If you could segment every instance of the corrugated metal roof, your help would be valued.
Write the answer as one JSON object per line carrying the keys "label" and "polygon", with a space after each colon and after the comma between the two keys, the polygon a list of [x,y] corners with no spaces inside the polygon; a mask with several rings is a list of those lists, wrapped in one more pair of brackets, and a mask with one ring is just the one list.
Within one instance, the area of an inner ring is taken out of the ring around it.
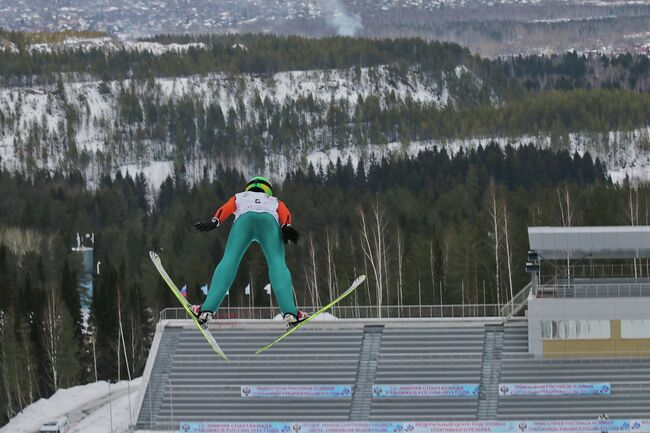
{"label": "corrugated metal roof", "polygon": [[619,258],[650,257],[650,226],[594,226],[590,227],[528,227],[530,249],[537,251],[541,258],[549,260],[566,259],[568,254],[575,259],[592,257],[596,259]]}

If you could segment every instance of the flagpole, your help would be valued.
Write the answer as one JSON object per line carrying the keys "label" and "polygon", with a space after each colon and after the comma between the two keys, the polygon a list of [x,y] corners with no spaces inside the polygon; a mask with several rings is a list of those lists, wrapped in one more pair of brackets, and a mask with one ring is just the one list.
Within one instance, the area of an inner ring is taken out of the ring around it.
{"label": "flagpole", "polygon": [[270,315],[272,319],[273,317],[273,307],[272,296],[271,294],[272,288],[270,283],[269,283],[264,287],[264,291],[265,291],[269,294],[270,310]]}

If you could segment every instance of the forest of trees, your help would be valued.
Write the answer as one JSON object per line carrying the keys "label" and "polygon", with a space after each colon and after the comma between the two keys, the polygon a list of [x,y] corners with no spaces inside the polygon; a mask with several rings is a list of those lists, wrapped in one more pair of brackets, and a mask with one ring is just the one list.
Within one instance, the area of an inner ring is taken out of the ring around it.
{"label": "forest of trees", "polygon": [[[335,296],[356,274],[368,273],[370,283],[345,303],[364,305],[494,303],[504,303],[528,282],[523,268],[527,247],[527,225],[562,225],[559,197],[571,196],[572,224],[626,224],[630,187],[612,185],[602,165],[587,154],[583,157],[529,146],[516,149],[493,146],[450,156],[444,151],[429,151],[412,158],[353,164],[349,161],[333,164],[324,172],[310,169],[293,173],[276,190],[294,214],[294,226],[302,233],[300,244],[287,246],[287,256],[299,302],[309,310]],[[176,304],[148,259],[147,250],[158,250],[177,284],[188,284],[191,302],[201,302],[200,287],[207,282],[223,250],[230,223],[207,235],[193,230],[194,221],[208,218],[220,204],[243,187],[245,179],[235,171],[219,170],[217,180],[187,184],[182,168],[164,182],[157,197],[150,202],[145,176],[104,178],[96,190],[87,189],[82,176],[41,173],[30,178],[0,171],[0,273],[3,277],[0,300],[0,402],[5,420],[25,405],[62,387],[92,380],[126,378],[127,367],[134,377],[142,372],[158,311]],[[95,259],[103,263],[96,278],[89,318],[82,317],[76,292],[76,262],[70,248],[76,232],[95,232]],[[256,306],[269,304],[262,288],[268,281],[262,252],[255,247],[245,256],[230,296],[230,306],[249,305],[242,287],[251,282]],[[650,189],[644,188],[634,192],[641,215],[648,219]],[[369,231],[376,230],[377,217],[383,241],[380,247],[363,239],[363,214]],[[386,266],[380,274],[373,273],[370,260],[379,254]]]}
{"label": "forest of trees", "polygon": [[269,35],[238,35],[172,36],[155,38],[164,42],[205,42],[208,49],[192,48],[179,52],[170,51],[159,56],[148,51],[106,50],[100,48],[81,50],[68,49],[49,52],[30,52],[27,48],[29,37],[25,33],[0,30],[0,36],[15,44],[20,51],[0,50],[0,81],[5,85],[27,85],[43,83],[55,83],[60,73],[71,73],[109,80],[130,78],[143,79],[154,77],[184,76],[215,72],[265,74],[293,70],[336,69],[394,64],[403,66],[420,65],[427,72],[435,73],[452,69],[461,63],[493,82],[498,83],[505,89],[510,85],[501,67],[490,61],[471,54],[468,50],[456,44],[427,41],[417,38],[388,40],[336,37],[314,39],[290,36],[285,37]]}
{"label": "forest of trees", "polygon": [[[5,32],[1,35],[21,47],[21,52],[0,51],[0,78],[6,85],[48,82],[43,88],[11,88],[0,102],[0,136],[12,149],[0,163],[29,175],[44,167],[80,171],[95,182],[100,176],[114,173],[117,166],[154,160],[190,165],[200,157],[214,158],[227,167],[240,167],[243,160],[251,170],[264,170],[273,158],[286,157],[291,167],[298,167],[310,151],[351,148],[400,142],[406,150],[410,143],[431,140],[442,142],[475,138],[508,138],[529,137],[529,141],[550,145],[556,149],[570,149],[570,133],[587,135],[587,149],[601,156],[615,154],[618,148],[631,144],[611,141],[606,132],[643,130],[650,116],[650,83],[648,58],[627,56],[592,58],[571,53],[553,57],[521,57],[492,61],[477,58],[459,46],[415,39],[387,40],[332,38],[318,39],[249,35],[209,36],[159,36],[157,42],[204,42],[209,48],[155,55],[149,52],[94,49],[28,53],[29,34]],[[350,99],[319,90],[309,91],[283,99],[273,96],[277,89],[273,71],[325,68],[319,72],[326,81],[329,68],[347,68],[340,73],[350,87],[361,84],[361,67],[370,67],[364,85],[384,90]],[[422,85],[450,96],[447,102],[421,102],[410,93],[398,94],[390,90],[397,82],[411,88]],[[195,73],[185,94],[171,96],[168,89],[177,84],[173,79]],[[226,72],[222,81],[212,85],[202,81],[206,72]],[[650,146],[650,139],[644,132],[632,145],[645,152]],[[92,80],[92,94],[79,86],[85,79]],[[107,106],[106,111],[97,111],[96,100]],[[252,83],[260,78],[261,90]],[[243,43],[246,49],[232,47]]]}
{"label": "forest of trees", "polygon": [[650,57],[643,55],[633,55],[629,53],[614,56],[598,55],[580,55],[574,52],[570,52],[559,55],[545,56],[517,56],[499,60],[508,76],[518,81],[528,90],[535,92],[552,89],[560,90],[605,88],[624,89],[646,92],[650,91]]}

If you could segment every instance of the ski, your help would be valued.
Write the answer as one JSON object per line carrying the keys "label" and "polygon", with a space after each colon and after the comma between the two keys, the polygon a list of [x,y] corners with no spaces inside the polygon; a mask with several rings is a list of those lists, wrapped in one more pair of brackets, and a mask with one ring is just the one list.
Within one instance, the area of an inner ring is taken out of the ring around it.
{"label": "ski", "polygon": [[266,346],[254,352],[258,354],[270,348],[291,334],[296,331],[322,313],[330,309],[330,308],[349,295],[365,281],[366,277],[364,274],[356,278],[348,289],[338,297],[311,315],[306,319],[293,327],[289,329],[275,340]]}
{"label": "ski", "polygon": [[151,260],[163,279],[167,284],[172,292],[181,304],[196,326],[202,334],[215,353],[228,362],[228,358],[207,328],[207,324],[204,328],[198,321],[190,309],[190,304],[181,294],[179,290],[167,273],[162,264],[160,258],[157,253],[150,251],[149,253]]}

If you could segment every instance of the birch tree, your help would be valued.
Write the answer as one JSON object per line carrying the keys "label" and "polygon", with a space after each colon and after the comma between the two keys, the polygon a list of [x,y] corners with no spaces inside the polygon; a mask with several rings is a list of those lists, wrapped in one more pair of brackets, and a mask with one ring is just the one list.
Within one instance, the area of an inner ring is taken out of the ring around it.
{"label": "birch tree", "polygon": [[571,198],[571,195],[567,185],[563,185],[562,187],[556,187],[556,195],[557,195],[560,213],[561,226],[568,227],[572,226],[574,211]]}
{"label": "birch tree", "polygon": [[378,203],[372,207],[372,225],[366,221],[365,214],[361,208],[360,214],[362,225],[361,230],[362,249],[367,260],[371,266],[376,285],[376,298],[378,317],[382,318],[381,309],[383,302],[383,293],[386,280],[386,268],[387,264],[386,257],[386,242],[385,238],[387,229],[384,214]]}
{"label": "birch tree", "polygon": [[74,336],[74,331],[71,318],[55,289],[50,289],[46,295],[46,302],[42,326],[44,344],[48,369],[48,377],[55,392],[62,386],[68,386],[75,382],[80,369]]}
{"label": "birch tree", "polygon": [[[627,211],[629,222],[631,226],[635,226],[639,224],[639,199],[638,188],[628,185],[628,206]],[[637,255],[636,253],[633,259],[634,277],[638,279]]]}
{"label": "birch tree", "polygon": [[310,232],[309,237],[309,249],[311,264],[311,271],[310,275],[311,281],[311,288],[313,291],[313,296],[315,310],[320,308],[320,300],[318,288],[317,267],[315,250],[313,240],[312,234]]}
{"label": "birch tree", "polygon": [[330,234],[329,229],[326,229],[326,242],[327,264],[327,271],[328,287],[329,301],[333,300],[335,298],[333,289],[334,283],[334,279],[333,275],[335,274],[335,270],[333,260],[333,256],[331,244],[330,239]]}
{"label": "birch tree", "polygon": [[14,404],[14,383],[11,379],[13,367],[12,367],[16,360],[15,353],[18,347],[13,332],[15,322],[11,313],[6,313],[0,310],[0,380],[2,385],[3,395],[5,402],[4,406],[6,419],[12,418],[15,413]]}
{"label": "birch tree", "polygon": [[430,252],[429,250],[430,255],[429,260],[430,258],[430,267],[432,286],[432,299],[431,304],[433,305],[435,302],[435,293],[436,289],[435,280],[435,270],[434,257],[433,244],[433,240],[431,240],[430,243]]}
{"label": "birch tree", "polygon": [[[573,220],[573,209],[571,197],[567,184],[562,187],[557,187],[556,190],[559,206],[561,223],[563,227],[571,227]],[[571,252],[567,250],[567,282],[570,282],[571,275],[570,266],[570,260]]]}
{"label": "birch tree", "polygon": [[489,233],[493,246],[495,265],[495,278],[497,298],[497,304],[501,305],[500,293],[501,289],[500,276],[500,265],[501,233],[499,228],[501,217],[501,209],[497,200],[497,189],[494,179],[491,179],[488,189],[488,212],[490,217],[492,229],[491,233]]}
{"label": "birch tree", "polygon": [[509,217],[508,213],[507,206],[504,201],[503,206],[503,232],[505,237],[506,259],[507,266],[509,287],[510,295],[510,300],[512,300],[514,296],[513,292],[512,271],[512,255],[510,242],[509,229]]}
{"label": "birch tree", "polygon": [[400,231],[399,227],[397,227],[397,266],[398,270],[397,289],[397,301],[398,317],[400,314],[400,310],[403,303],[403,263],[404,249]]}

